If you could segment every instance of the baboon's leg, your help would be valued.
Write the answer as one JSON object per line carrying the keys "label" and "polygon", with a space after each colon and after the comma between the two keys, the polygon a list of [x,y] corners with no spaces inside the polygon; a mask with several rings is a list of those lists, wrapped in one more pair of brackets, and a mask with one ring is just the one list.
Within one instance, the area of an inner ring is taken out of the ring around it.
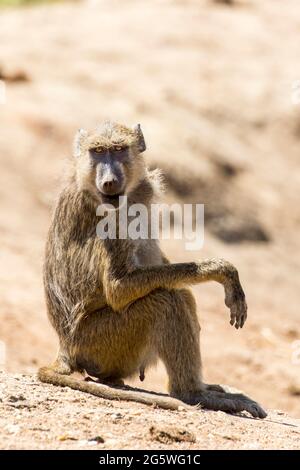
{"label": "baboon's leg", "polygon": [[180,289],[176,290],[162,290],[156,295],[161,297],[161,306],[157,305],[156,307],[158,314],[155,326],[155,341],[159,356],[165,364],[167,370],[169,381],[169,392],[171,396],[183,398],[188,398],[189,394],[195,391],[204,389],[202,382],[202,370],[199,339],[200,327],[196,312],[196,307],[194,298],[191,292],[187,289]]}
{"label": "baboon's leg", "polygon": [[[83,337],[88,337],[91,343],[85,348],[81,345],[80,349],[87,354],[91,354],[91,344],[94,345],[95,356],[89,356],[88,363],[92,364],[99,360],[99,373],[109,377],[125,377],[139,370],[140,365],[149,354],[157,353],[165,364],[169,378],[169,391],[172,396],[190,404],[200,404],[205,408],[230,412],[248,411],[255,417],[266,417],[265,413],[257,403],[242,395],[226,393],[220,386],[203,384],[201,374],[201,362],[199,340],[199,326],[194,297],[188,289],[177,289],[173,290],[157,289],[146,296],[134,302],[126,310],[114,313],[111,309],[99,320],[100,311],[95,318],[97,319],[93,325],[90,317],[81,331]],[[89,328],[84,334],[85,327]]]}
{"label": "baboon's leg", "polygon": [[191,292],[186,289],[171,290],[157,289],[150,294],[134,302],[125,311],[115,312],[110,308],[96,312],[82,321],[80,336],[76,337],[77,356],[72,358],[72,363],[77,361],[78,368],[84,368],[89,374],[97,377],[101,380],[124,378],[138,372],[140,367],[148,357],[158,355],[164,362],[169,378],[169,391],[173,398],[159,397],[155,395],[110,388],[104,385],[99,385],[70,378],[65,375],[60,375],[46,368],[40,369],[39,376],[42,381],[69,387],[98,395],[104,398],[132,400],[144,403],[152,403],[164,408],[176,409],[179,403],[178,398],[187,404],[200,405],[204,408],[232,412],[248,411],[252,416],[264,418],[266,414],[258,404],[241,394],[229,394],[214,386],[210,387],[202,383],[199,341],[199,325],[196,313],[195,302]]}
{"label": "baboon's leg", "polygon": [[88,316],[81,324],[81,328],[75,343],[77,351],[74,361],[90,375],[96,377],[101,380],[125,378],[139,372],[140,368],[154,358],[160,356],[166,365],[169,377],[171,392],[179,392],[188,388],[192,390],[201,388],[201,364],[199,344],[199,324],[197,319],[194,299],[192,295],[187,289],[173,290],[157,289],[150,294],[134,302],[124,310],[119,312],[114,312],[111,308],[107,308]]}
{"label": "baboon's leg", "polygon": [[[171,396],[193,405],[200,404],[205,408],[230,412],[247,411],[255,417],[265,417],[266,413],[256,402],[241,394],[226,393],[219,385],[207,385],[202,382],[199,337],[200,328],[197,317],[194,297],[188,289],[168,290],[159,289],[139,301],[139,315],[154,316],[153,343],[166,367],[169,378],[169,391]],[[130,309],[136,308],[134,303]]]}
{"label": "baboon's leg", "polygon": [[176,396],[188,401],[190,396],[194,397],[195,390],[200,391],[216,391],[225,393],[225,391],[220,385],[214,384],[204,384],[202,380],[202,366],[201,362],[199,338],[200,328],[196,311],[196,305],[194,297],[190,290],[186,289],[175,290],[167,291],[170,298],[171,314],[161,319],[167,323],[160,326],[161,331],[167,332],[167,335],[158,335],[158,348],[159,354],[166,366],[169,377],[169,391],[171,396]]}

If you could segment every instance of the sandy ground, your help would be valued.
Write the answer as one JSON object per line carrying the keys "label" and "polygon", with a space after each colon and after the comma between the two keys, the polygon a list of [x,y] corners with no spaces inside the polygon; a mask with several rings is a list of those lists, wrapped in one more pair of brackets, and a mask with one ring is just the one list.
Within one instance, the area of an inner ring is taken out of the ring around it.
{"label": "sandy ground", "polygon": [[[1,212],[0,229],[0,340],[2,369],[10,373],[35,373],[38,366],[53,360],[56,348],[56,338],[47,321],[42,289],[41,274],[44,241],[50,218],[50,209],[60,185],[60,176],[64,171],[64,159],[70,154],[73,135],[78,127],[90,127],[107,117],[127,123],[141,122],[148,145],[148,165],[163,167],[168,185],[167,201],[204,202],[207,216],[204,248],[198,253],[185,251],[182,242],[163,242],[166,253],[174,262],[218,255],[228,259],[238,267],[249,305],[249,318],[244,329],[238,332],[230,327],[228,312],[224,306],[222,289],[217,284],[194,287],[201,318],[205,381],[224,383],[240,388],[267,408],[282,410],[295,418],[300,418],[299,288],[300,250],[299,162],[300,106],[292,103],[293,84],[300,76],[298,31],[300,22],[299,1],[290,0],[287,9],[278,1],[237,2],[231,7],[212,1],[166,1],[109,0],[80,2],[13,10],[0,10],[0,77],[6,82],[6,104],[0,104],[0,208]],[[276,416],[262,423],[203,411],[199,417],[190,413],[184,418],[197,436],[196,447],[243,447],[243,425],[249,434],[249,443],[258,442],[263,447],[297,445],[290,427],[270,423]],[[78,396],[78,404],[71,402],[63,422],[78,421],[78,441],[56,441],[56,446],[79,446],[78,442],[94,435],[89,426],[97,422],[92,412],[90,420],[77,420],[84,407],[108,415],[95,399],[64,391],[55,391],[58,401],[49,405],[49,425],[43,421],[43,428],[52,428],[58,410],[65,410],[66,402],[60,403],[60,397]],[[69,433],[62,429],[54,436],[51,431],[29,431],[17,439],[1,431],[1,447],[52,446],[57,436]],[[2,429],[29,415],[31,420],[42,420],[43,405],[34,397],[35,409],[19,408],[1,403],[6,414],[1,413]],[[165,391],[166,375],[162,365],[146,374],[145,388]],[[26,377],[20,387],[25,397],[35,387],[37,397],[47,395],[47,386],[28,385],[33,379]],[[173,422],[179,416],[148,409],[147,420]],[[232,420],[237,440],[207,436],[230,429]],[[125,417],[129,405],[117,403],[111,409]],[[134,445],[131,436],[125,443],[120,438],[115,445]],[[14,388],[17,379],[8,377],[9,386]],[[121,419],[113,428],[121,434]],[[137,430],[144,438],[148,431],[141,428]],[[271,445],[265,429],[275,438]],[[138,406],[130,405],[130,410],[140,410]]]}
{"label": "sandy ground", "polygon": [[272,411],[265,420],[255,420],[244,415],[234,416],[219,412],[186,410],[176,411],[164,411],[135,403],[121,402],[111,402],[71,390],[38,383],[32,376],[18,374],[10,375],[0,374],[2,398],[0,408],[1,448],[10,449],[92,449],[96,450],[113,449],[248,449],[274,449],[278,448],[293,449],[299,448],[300,429],[300,420],[292,419],[281,411]]}

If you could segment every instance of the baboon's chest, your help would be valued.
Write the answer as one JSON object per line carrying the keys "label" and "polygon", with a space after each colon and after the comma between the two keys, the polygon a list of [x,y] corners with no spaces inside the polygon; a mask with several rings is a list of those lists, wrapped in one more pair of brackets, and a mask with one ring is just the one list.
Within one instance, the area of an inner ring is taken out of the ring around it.
{"label": "baboon's chest", "polygon": [[133,240],[132,243],[132,254],[130,258],[130,263],[132,266],[132,268],[143,266],[157,265],[162,264],[162,259],[160,250],[158,244],[156,240]]}

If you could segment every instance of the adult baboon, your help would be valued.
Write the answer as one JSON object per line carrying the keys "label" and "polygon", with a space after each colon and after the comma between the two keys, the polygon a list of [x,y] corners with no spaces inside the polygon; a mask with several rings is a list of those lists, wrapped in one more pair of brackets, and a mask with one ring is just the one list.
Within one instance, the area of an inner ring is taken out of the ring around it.
{"label": "adult baboon", "polygon": [[[225,288],[225,302],[231,313],[231,324],[238,328],[242,327],[246,319],[247,306],[237,271],[228,261],[214,259],[201,262],[170,263],[162,253],[157,242],[153,240],[111,239],[101,239],[95,234],[99,218],[96,214],[97,205],[110,203],[118,211],[119,196],[126,194],[129,206],[134,203],[142,203],[149,207],[155,191],[156,174],[147,169],[142,153],[145,149],[145,141],[139,125],[132,129],[115,123],[107,122],[90,132],[80,130],[75,140],[74,165],[72,176],[59,198],[52,221],[47,242],[44,269],[44,283],[49,317],[59,337],[59,351],[55,364],[39,369],[40,381],[74,388],[103,397],[132,400],[172,409],[184,404],[196,404],[209,409],[231,412],[248,411],[252,416],[263,418],[267,415],[258,404],[244,395],[227,393],[219,385],[207,385],[202,382],[199,340],[199,328],[194,297],[187,286],[206,281],[220,282]],[[159,357],[165,364],[169,379],[169,396],[122,388],[122,379],[141,371],[142,377],[145,368]],[[76,371],[84,372],[97,379],[98,383],[71,378],[70,374]]]}

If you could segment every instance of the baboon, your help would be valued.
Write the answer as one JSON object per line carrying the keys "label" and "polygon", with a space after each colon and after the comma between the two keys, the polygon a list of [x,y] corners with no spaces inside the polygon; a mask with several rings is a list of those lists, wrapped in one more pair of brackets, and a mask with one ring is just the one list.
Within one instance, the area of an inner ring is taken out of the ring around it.
{"label": "baboon", "polygon": [[[75,139],[71,173],[66,186],[60,194],[54,213],[47,240],[44,267],[44,284],[48,316],[59,337],[59,351],[54,364],[39,369],[38,376],[42,382],[69,387],[105,398],[130,400],[170,409],[191,405],[233,413],[247,411],[254,417],[264,418],[266,414],[258,404],[242,394],[226,392],[221,386],[205,384],[202,380],[199,335],[200,330],[194,297],[188,286],[206,281],[215,281],[222,284],[225,290],[225,302],[231,313],[230,323],[237,328],[243,327],[247,314],[247,306],[237,271],[233,265],[223,259],[213,259],[200,262],[171,263],[162,252],[157,241],[117,237],[113,239],[96,236],[96,228],[99,218],[96,213],[97,206],[110,203],[115,211],[119,210],[119,197],[126,194],[129,206],[134,203],[142,203],[149,208],[156,194],[160,177],[157,171],[148,171],[143,154],[146,144],[139,124],[133,128],[108,121],[91,131],[79,130]],[[143,391],[124,386],[123,380],[139,372],[142,381],[145,369],[159,358],[162,360],[167,370],[169,395]],[[75,371],[88,375],[85,380],[69,376]]]}

